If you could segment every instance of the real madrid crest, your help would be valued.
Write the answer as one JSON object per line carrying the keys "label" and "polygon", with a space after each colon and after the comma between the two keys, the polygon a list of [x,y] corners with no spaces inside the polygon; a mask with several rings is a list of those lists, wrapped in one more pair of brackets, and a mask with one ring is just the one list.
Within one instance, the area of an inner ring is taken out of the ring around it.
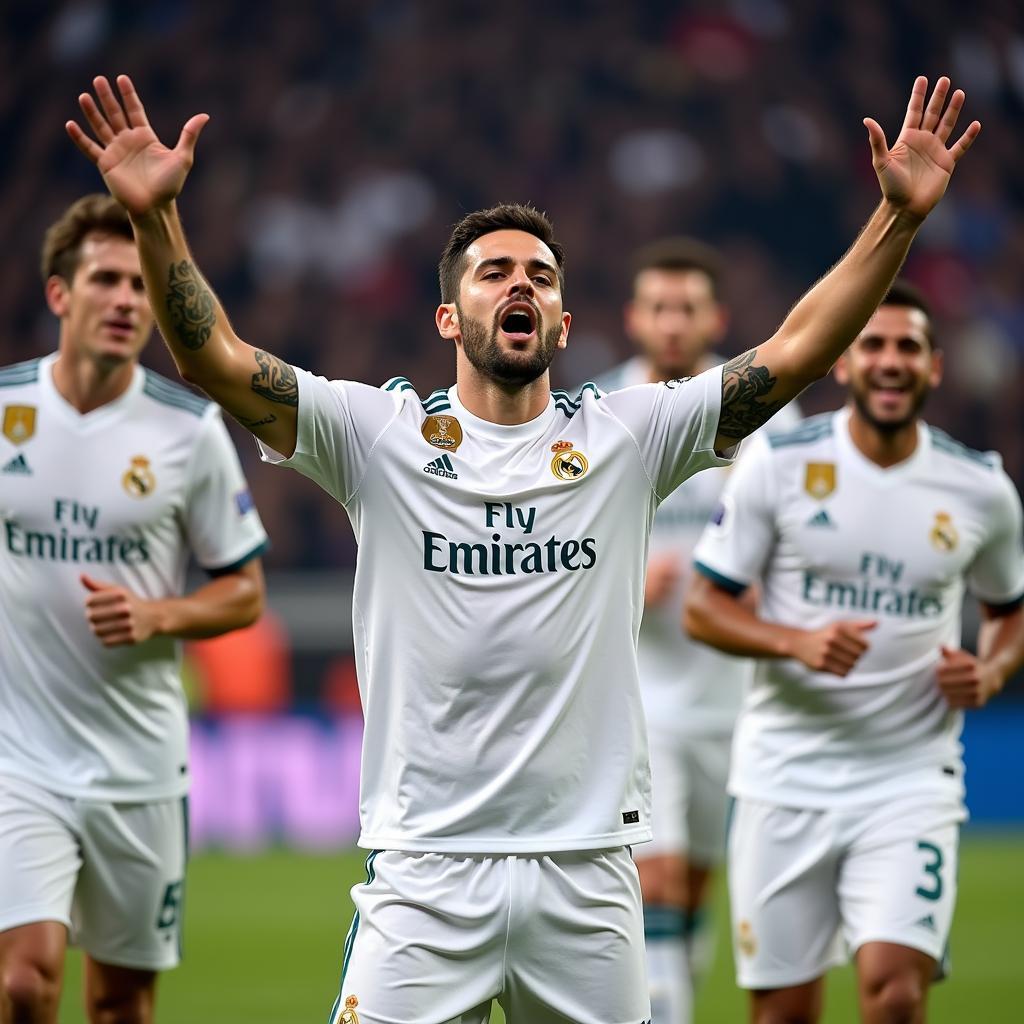
{"label": "real madrid crest", "polygon": [[573,450],[570,442],[560,441],[551,446],[555,454],[551,464],[551,470],[556,477],[562,480],[570,481],[578,479],[586,473],[589,467],[588,460],[583,453]]}
{"label": "real madrid crest", "polygon": [[146,456],[132,456],[130,468],[122,475],[122,484],[126,492],[133,497],[140,498],[148,496],[156,488],[156,478],[150,467],[150,461]]}
{"label": "real madrid crest", "polygon": [[929,536],[933,547],[942,552],[949,553],[955,550],[959,541],[959,536],[950,515],[944,512],[937,512]]}
{"label": "real madrid crest", "polygon": [[745,920],[741,920],[738,925],[736,940],[736,944],[741,953],[749,957],[754,956],[757,950],[757,946],[752,927],[749,921]]}
{"label": "real madrid crest", "polygon": [[460,423],[453,415],[429,415],[424,421],[421,430],[424,439],[433,446],[449,452],[456,452],[463,439],[463,433]]}
{"label": "real madrid crest", "polygon": [[339,1018],[339,1024],[359,1024],[359,1018],[355,1008],[358,1004],[358,1000],[355,995],[351,995],[345,998],[345,1007]]}
{"label": "real madrid crest", "polygon": [[35,406],[19,405],[9,405],[4,407],[2,430],[3,435],[9,439],[14,445],[19,445],[27,441],[34,435],[36,426],[36,410]]}

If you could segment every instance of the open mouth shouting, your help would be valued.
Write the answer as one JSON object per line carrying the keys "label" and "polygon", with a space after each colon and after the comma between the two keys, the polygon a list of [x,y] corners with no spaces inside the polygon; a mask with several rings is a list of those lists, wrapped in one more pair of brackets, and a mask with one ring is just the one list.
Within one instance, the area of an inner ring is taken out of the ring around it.
{"label": "open mouth shouting", "polygon": [[521,343],[527,342],[536,335],[539,318],[538,313],[530,303],[520,300],[507,303],[497,314],[500,333],[511,341]]}

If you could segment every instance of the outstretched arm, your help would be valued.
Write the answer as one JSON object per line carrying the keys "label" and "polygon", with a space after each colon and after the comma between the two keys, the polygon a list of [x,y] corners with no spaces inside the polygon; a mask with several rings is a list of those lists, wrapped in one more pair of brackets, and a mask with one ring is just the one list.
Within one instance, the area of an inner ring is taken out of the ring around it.
{"label": "outstretched arm", "polygon": [[111,194],[128,210],[137,241],[147,293],[162,334],[183,378],[203,389],[235,419],[278,452],[290,456],[296,447],[298,388],[294,371],[287,363],[242,341],[234,332],[221,305],[193,262],[175,205],[193,162],[197,139],[209,116],[198,113],[186,123],[173,150],[163,145],[155,134],[129,77],[122,75],[117,78],[118,97],[105,77],[94,78],[96,97],[84,92],[79,98],[81,109],[96,139],[92,139],[74,120],[65,127],[78,148],[98,167]]}
{"label": "outstretched arm", "polygon": [[965,98],[961,90],[954,91],[946,104],[950,82],[940,77],[926,106],[927,80],[920,76],[914,84],[902,130],[892,149],[888,148],[881,126],[866,117],[873,164],[884,198],[844,258],[801,298],[771,339],[728,362],[723,369],[723,401],[716,447],[725,448],[754,431],[814,380],[823,377],[860,331],[880,303],[901,266],[919,226],[944,193],[956,164],[980,132],[980,123],[974,120],[952,147],[946,148]]}

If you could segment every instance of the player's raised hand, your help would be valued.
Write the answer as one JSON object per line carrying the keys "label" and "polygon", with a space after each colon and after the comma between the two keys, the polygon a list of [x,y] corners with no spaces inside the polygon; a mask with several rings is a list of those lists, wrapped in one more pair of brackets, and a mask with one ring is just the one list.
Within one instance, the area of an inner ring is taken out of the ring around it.
{"label": "player's raised hand", "polygon": [[940,76],[926,105],[928,82],[923,75],[915,80],[902,129],[892,148],[888,148],[884,132],[873,118],[863,119],[869,135],[873,165],[885,199],[917,216],[924,218],[941,198],[945,191],[956,164],[969,148],[982,128],[980,122],[973,120],[953,145],[947,146],[965,99],[964,91],[957,89],[949,96],[950,80]]}
{"label": "player's raised hand", "polygon": [[948,704],[953,708],[964,709],[973,709],[983,707],[988,700],[1000,691],[1002,683],[993,669],[968,651],[956,648],[941,647],[941,659],[936,670],[937,683]]}
{"label": "player's raised hand", "polygon": [[794,649],[795,656],[812,670],[846,677],[870,646],[865,634],[876,628],[877,622],[873,620],[849,620],[836,622],[817,630],[805,631]]}
{"label": "player's raised hand", "polygon": [[144,108],[129,77],[121,74],[117,79],[118,97],[106,77],[98,76],[93,81],[96,99],[88,92],[78,96],[81,110],[96,139],[91,137],[73,120],[66,123],[66,130],[79,149],[98,167],[111,194],[132,214],[141,215],[170,202],[180,193],[193,162],[196,142],[209,117],[205,114],[196,114],[187,121],[173,150],[162,144],[149,124]]}
{"label": "player's raised hand", "polygon": [[158,630],[156,603],[144,600],[128,589],[115,584],[96,580],[83,573],[79,578],[88,593],[85,603],[85,612],[92,632],[107,647],[139,644],[151,638]]}

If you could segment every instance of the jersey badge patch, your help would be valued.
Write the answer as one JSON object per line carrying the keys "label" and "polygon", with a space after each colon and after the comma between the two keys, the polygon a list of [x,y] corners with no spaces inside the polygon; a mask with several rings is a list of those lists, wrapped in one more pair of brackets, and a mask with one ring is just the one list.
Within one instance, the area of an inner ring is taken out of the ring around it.
{"label": "jersey badge patch", "polygon": [[4,408],[2,432],[12,443],[19,445],[27,441],[35,434],[37,409],[33,406],[19,405],[9,405]]}
{"label": "jersey badge patch", "polygon": [[959,535],[952,521],[952,517],[947,513],[938,511],[929,535],[933,547],[944,553],[952,553],[956,548],[959,541]]}
{"label": "jersey badge patch", "polygon": [[836,488],[836,465],[832,463],[806,463],[804,488],[807,493],[817,500],[822,500],[830,495]]}
{"label": "jersey badge patch", "polygon": [[255,503],[250,490],[247,488],[236,493],[234,497],[237,510],[240,516],[243,516],[255,508]]}
{"label": "jersey badge patch", "polygon": [[150,468],[150,461],[147,457],[139,455],[131,458],[131,467],[122,475],[122,484],[126,492],[133,497],[140,498],[148,496],[156,488],[156,478]]}
{"label": "jersey badge patch", "polygon": [[566,440],[558,440],[551,447],[551,451],[556,454],[562,452],[571,450],[573,447],[573,443]]}
{"label": "jersey badge patch", "polygon": [[750,922],[746,920],[741,920],[738,924],[737,930],[736,943],[737,947],[741,953],[749,957],[753,957],[756,953],[757,949],[757,945]]}
{"label": "jersey badge patch", "polygon": [[23,453],[14,457],[4,465],[1,472],[4,474],[23,475],[32,475],[32,471]]}
{"label": "jersey badge patch", "polygon": [[588,461],[583,453],[573,450],[556,453],[551,463],[551,470],[558,479],[569,481],[578,479],[586,473],[589,467]]}
{"label": "jersey badge patch", "polygon": [[358,1004],[358,999],[355,995],[351,995],[345,998],[345,1008],[342,1012],[339,1018],[339,1024],[359,1024],[359,1018],[355,1008]]}
{"label": "jersey badge patch", "polygon": [[454,470],[453,464],[449,456],[445,453],[422,468],[424,473],[433,475],[448,479],[458,479],[458,475]]}
{"label": "jersey badge patch", "polygon": [[446,415],[430,415],[425,419],[421,428],[422,435],[428,443],[435,447],[455,453],[463,440],[463,433],[460,423],[455,417]]}

